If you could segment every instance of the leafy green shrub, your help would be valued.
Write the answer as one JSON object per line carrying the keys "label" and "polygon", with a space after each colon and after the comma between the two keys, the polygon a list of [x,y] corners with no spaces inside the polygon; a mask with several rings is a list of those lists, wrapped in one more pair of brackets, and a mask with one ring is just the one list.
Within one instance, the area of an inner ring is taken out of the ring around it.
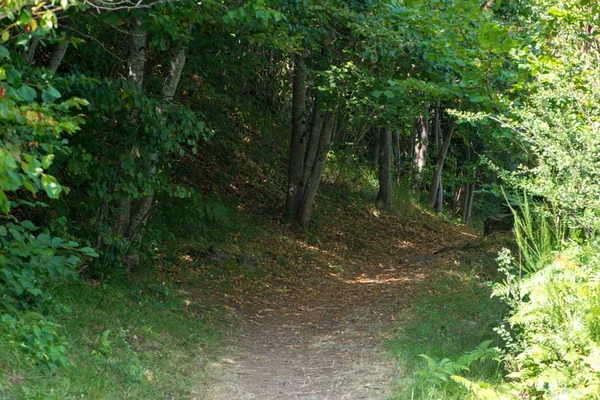
{"label": "leafy green shrub", "polygon": [[456,380],[480,398],[495,399],[522,397],[541,399],[554,399],[597,398],[600,391],[600,257],[600,243],[596,240],[579,241],[579,229],[567,230],[558,217],[547,213],[547,207],[538,205],[532,209],[525,201],[520,213],[516,213],[515,233],[521,254],[516,258],[506,249],[499,254],[500,269],[505,275],[504,280],[493,285],[493,294],[504,300],[512,309],[509,315],[497,330],[506,343],[506,353],[503,358],[508,373],[506,382],[495,388],[484,382],[471,382],[465,379]]}
{"label": "leafy green shrub", "polygon": [[66,366],[68,363],[66,355],[67,345],[59,333],[60,325],[52,322],[42,315],[34,312],[27,312],[15,317],[8,314],[2,315],[1,319],[0,332],[2,332],[5,340],[25,353],[27,360],[50,370],[54,370],[61,366]]}
{"label": "leafy green shrub", "polygon": [[553,259],[548,259],[540,269],[520,279],[510,278],[514,283],[514,289],[507,291],[505,285],[498,285],[494,293],[504,296],[509,295],[507,300],[516,304],[512,314],[500,330],[503,336],[511,340],[510,352],[506,358],[512,384],[519,392],[526,392],[543,399],[562,398],[594,398],[600,391],[600,323],[600,260],[598,243],[579,246],[574,244],[554,254]]}
{"label": "leafy green shrub", "polygon": [[44,289],[50,282],[65,278],[77,278],[77,268],[82,261],[76,254],[95,256],[94,250],[88,247],[80,248],[77,242],[66,240],[60,237],[52,237],[47,230],[37,233],[40,229],[36,227],[29,221],[20,222],[10,222],[0,226],[0,291],[0,306],[12,313],[16,313],[20,310],[34,308],[39,310],[47,299]]}
{"label": "leafy green shrub", "polygon": [[[18,18],[19,23],[5,26],[0,49],[0,130],[0,209],[2,221],[0,228],[0,327],[3,345],[23,352],[27,360],[52,370],[67,364],[65,344],[59,335],[58,326],[44,315],[53,311],[49,286],[58,280],[76,278],[82,255],[96,255],[92,248],[80,248],[79,244],[54,230],[41,228],[29,220],[19,220],[25,213],[35,221],[40,206],[47,206],[41,201],[32,201],[44,194],[51,199],[57,199],[61,193],[68,192],[50,172],[55,156],[69,153],[67,138],[78,131],[84,119],[76,112],[89,103],[77,97],[64,98],[45,71],[24,66],[18,43],[14,44],[11,39],[18,41],[21,34],[11,29],[22,23],[36,22],[29,9],[33,2],[10,2],[4,6],[9,21]],[[42,36],[57,23],[53,12],[47,11],[42,19],[45,23],[44,28],[37,30],[36,35]],[[65,221],[52,215],[50,225],[60,227]]]}

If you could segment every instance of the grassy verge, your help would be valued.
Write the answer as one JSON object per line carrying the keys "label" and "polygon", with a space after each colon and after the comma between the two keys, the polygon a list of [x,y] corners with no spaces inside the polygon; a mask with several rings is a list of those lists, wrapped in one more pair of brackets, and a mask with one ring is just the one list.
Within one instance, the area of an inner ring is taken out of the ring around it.
{"label": "grassy verge", "polygon": [[[495,381],[499,379],[501,372],[498,362],[490,360],[484,361],[476,361],[469,365],[462,365],[465,353],[471,352],[484,341],[491,341],[490,348],[499,345],[499,338],[493,329],[501,320],[504,306],[496,299],[490,298],[490,290],[484,282],[497,274],[492,252],[475,252],[471,254],[464,254],[458,265],[449,264],[448,268],[434,272],[422,286],[420,292],[422,296],[409,305],[397,318],[397,324],[391,338],[387,342],[387,349],[397,361],[398,371],[395,394],[390,399],[464,399],[469,396],[462,387],[450,379],[450,375],[461,375],[478,380]],[[480,350],[481,354],[491,355],[489,351]],[[429,362],[421,354],[430,357]]]}
{"label": "grassy verge", "polygon": [[58,318],[58,330],[67,345],[68,365],[52,371],[28,361],[23,355],[22,344],[7,336],[0,338],[0,397],[4,399],[134,399],[202,398],[202,384],[206,377],[204,365],[215,356],[219,343],[219,335],[204,319],[208,313],[168,285],[160,282],[130,284],[74,282],[61,287],[57,294],[57,301],[71,309]]}

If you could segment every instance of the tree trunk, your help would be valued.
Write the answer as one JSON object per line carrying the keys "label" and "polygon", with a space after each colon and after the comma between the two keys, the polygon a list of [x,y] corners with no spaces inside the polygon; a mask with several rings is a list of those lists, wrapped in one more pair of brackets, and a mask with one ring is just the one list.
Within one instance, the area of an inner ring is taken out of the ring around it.
{"label": "tree trunk", "polygon": [[441,141],[441,139],[442,133],[441,128],[440,107],[435,107],[433,111],[434,113],[434,122],[433,120],[434,125],[435,145],[435,154],[439,154],[440,149],[439,145]]}
{"label": "tree trunk", "polygon": [[125,237],[128,235],[129,224],[130,220],[131,208],[131,201],[129,197],[124,195],[121,195],[118,200],[116,207],[115,214],[116,223],[115,230],[120,236]]}
{"label": "tree trunk", "polygon": [[302,191],[300,186],[304,171],[306,124],[306,67],[304,54],[295,56],[295,65],[293,81],[292,106],[292,135],[290,145],[288,171],[288,181],[285,207],[289,215],[296,215],[299,211],[302,200]]}
{"label": "tree trunk", "polygon": [[[128,80],[134,83],[139,93],[143,92],[144,72],[146,57],[146,48],[147,34],[141,28],[141,20],[135,18],[132,23],[132,28],[128,37]],[[126,195],[122,195],[118,201],[116,209],[116,231],[125,237],[130,237],[131,198]],[[135,126],[137,119],[133,114],[130,122],[131,126]]]}
{"label": "tree trunk", "polygon": [[129,34],[128,63],[128,80],[134,82],[140,93],[143,92],[144,73],[146,57],[147,33],[141,29],[142,22],[138,19],[134,19],[133,23],[133,27]]}
{"label": "tree trunk", "polygon": [[335,143],[337,138],[338,126],[339,122],[340,122],[339,118],[339,114],[336,114],[334,118],[334,122],[332,130],[332,143]]}
{"label": "tree trunk", "polygon": [[472,182],[467,184],[467,189],[465,195],[465,199],[464,203],[462,219],[464,223],[470,222],[472,213],[472,207],[474,198],[476,183],[478,172],[479,172],[477,167],[473,172]]}
{"label": "tree trunk", "polygon": [[467,184],[462,184],[453,191],[452,196],[452,215],[456,217],[462,217],[462,213],[464,201],[464,193],[466,189]]}
{"label": "tree trunk", "polygon": [[467,184],[467,189],[465,192],[464,204],[462,212],[462,219],[464,223],[469,223],[471,219],[472,207],[474,197],[475,187],[475,182]]}
{"label": "tree trunk", "polygon": [[462,188],[460,200],[462,201],[462,205],[460,207],[460,214],[461,218],[464,223],[467,223],[467,211],[469,200],[470,195],[471,183],[470,182],[463,184]]}
{"label": "tree trunk", "polygon": [[[182,72],[186,62],[187,56],[187,46],[181,41],[177,46],[173,57],[169,66],[169,72],[165,79],[162,91],[162,96],[165,101],[172,101],[174,97],[181,78]],[[140,203],[138,208],[131,218],[129,231],[132,236],[144,224],[148,217],[154,200],[154,193],[152,190]],[[146,176],[153,177],[156,175],[156,167],[158,160],[158,154],[154,152],[148,155]],[[188,34],[191,32],[191,25],[189,25]]]}
{"label": "tree trunk", "polygon": [[336,127],[335,133],[335,137],[340,146],[344,146],[345,144],[346,129],[348,121],[348,118],[344,113],[343,116],[338,115],[338,123]]}
{"label": "tree trunk", "polygon": [[58,42],[52,54],[48,65],[48,69],[54,74],[56,73],[62,62],[66,53],[67,49],[69,45],[69,41],[66,39],[61,40],[63,41]]}
{"label": "tree trunk", "polygon": [[436,212],[441,213],[443,210],[444,195],[443,190],[442,180],[442,176],[440,174],[439,179],[439,183],[437,193]]}
{"label": "tree trunk", "polygon": [[319,141],[323,127],[324,121],[324,117],[323,113],[320,109],[320,96],[318,91],[317,91],[314,102],[310,135],[307,142],[303,167],[303,176],[299,186],[300,191],[299,196],[302,197],[304,188],[309,179],[311,171],[314,165],[318,149]]}
{"label": "tree trunk", "polygon": [[380,147],[381,149],[380,135],[377,131],[373,130],[376,132],[372,133],[373,139],[372,137],[373,143],[373,159],[372,164],[374,168],[378,168],[380,164]]}
{"label": "tree trunk", "polygon": [[304,229],[308,229],[312,211],[323,171],[325,166],[330,146],[334,119],[334,111],[328,111],[325,114],[315,162],[311,171],[310,176],[305,188],[304,193],[298,215],[298,219],[300,224]]}
{"label": "tree trunk", "polygon": [[23,52],[23,56],[25,60],[29,65],[33,64],[33,63],[35,59],[35,54],[38,46],[40,42],[40,38],[37,36],[33,36],[29,41],[26,48],[24,54]]}
{"label": "tree trunk", "polygon": [[427,118],[423,116],[419,118],[417,126],[417,132],[414,149],[415,149],[414,156],[414,162],[416,170],[415,181],[415,187],[420,188],[422,182],[425,164],[426,164],[426,158],[429,130]]}
{"label": "tree trunk", "polygon": [[456,121],[452,116],[448,123],[447,130],[444,136],[444,142],[438,158],[435,171],[433,177],[430,191],[429,196],[429,208],[436,208],[436,202],[439,198],[438,191],[441,191],[441,177],[443,166],[448,149],[450,144],[451,138],[455,129]]}
{"label": "tree trunk", "polygon": [[379,192],[377,198],[383,202],[384,206],[388,210],[390,210],[392,206],[392,181],[391,176],[392,154],[392,141],[390,131],[386,128],[380,128],[379,153]]}
{"label": "tree trunk", "polygon": [[400,135],[398,131],[394,131],[392,135],[393,155],[397,182],[400,178],[401,168],[401,148]]}

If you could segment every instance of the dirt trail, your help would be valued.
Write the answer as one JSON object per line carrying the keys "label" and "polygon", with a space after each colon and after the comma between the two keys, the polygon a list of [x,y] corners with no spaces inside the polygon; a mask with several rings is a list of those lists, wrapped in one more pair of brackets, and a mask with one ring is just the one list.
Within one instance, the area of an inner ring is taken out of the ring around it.
{"label": "dirt trail", "polygon": [[[411,241],[402,241],[401,236],[379,238],[389,245],[384,249],[368,246],[360,251],[340,244],[345,242],[338,238],[318,247],[315,273],[298,281],[274,283],[265,293],[257,297],[244,298],[233,310],[242,322],[242,333],[231,338],[232,350],[229,355],[213,365],[214,385],[209,388],[209,400],[329,399],[334,400],[386,399],[390,392],[390,384],[395,373],[393,362],[383,356],[381,345],[387,330],[394,322],[394,316],[410,303],[419,284],[425,280],[431,271],[452,261],[453,251],[429,257],[410,257],[433,254],[436,249],[473,240],[474,236],[450,227],[438,232],[398,225],[398,221],[390,220],[388,234],[411,235]],[[369,236],[370,232],[357,227],[351,240],[370,240],[376,243],[378,238]],[[290,251],[303,246],[302,242],[290,243]]]}

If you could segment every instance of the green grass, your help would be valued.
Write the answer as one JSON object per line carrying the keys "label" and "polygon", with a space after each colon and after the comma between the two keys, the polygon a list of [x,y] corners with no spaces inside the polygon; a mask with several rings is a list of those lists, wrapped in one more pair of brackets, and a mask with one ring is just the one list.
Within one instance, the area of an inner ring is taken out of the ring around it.
{"label": "green grass", "polygon": [[[468,394],[457,384],[450,380],[446,382],[433,376],[427,366],[425,359],[420,355],[426,355],[438,361],[444,359],[456,360],[465,353],[473,350],[481,343],[487,340],[492,340],[491,348],[500,345],[499,337],[492,329],[500,323],[504,306],[496,299],[490,299],[490,289],[484,284],[482,277],[494,276],[492,259],[482,255],[483,261],[489,265],[482,265],[476,254],[472,259],[468,259],[455,269],[436,272],[421,289],[422,296],[415,301],[399,315],[392,338],[387,341],[387,349],[397,362],[398,371],[395,394],[390,398],[395,400],[408,399],[464,399]],[[469,371],[464,375],[471,378],[492,381],[496,380],[501,372],[498,363],[494,361],[483,361],[472,364]]]}
{"label": "green grass", "polygon": [[202,320],[209,312],[167,285],[157,282],[119,284],[111,283],[92,284],[81,281],[68,284],[60,288],[57,294],[58,301],[71,309],[59,317],[60,332],[68,344],[67,357],[70,365],[50,371],[25,359],[18,343],[6,337],[0,338],[0,398],[5,399],[137,399],[202,398],[202,383],[207,378],[204,366],[214,357],[219,345],[219,334]]}

